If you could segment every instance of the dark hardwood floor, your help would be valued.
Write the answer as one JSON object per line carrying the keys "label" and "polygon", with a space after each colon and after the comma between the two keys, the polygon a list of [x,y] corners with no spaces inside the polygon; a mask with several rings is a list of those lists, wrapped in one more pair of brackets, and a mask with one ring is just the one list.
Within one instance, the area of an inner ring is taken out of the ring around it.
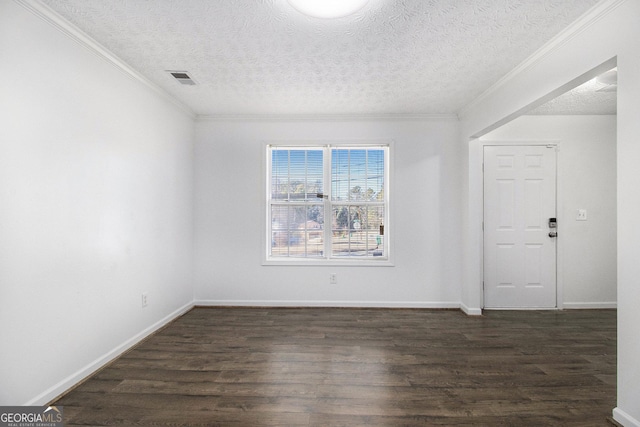
{"label": "dark hardwood floor", "polygon": [[66,426],[84,425],[329,426],[605,426],[616,403],[616,312],[612,310],[487,312],[481,317],[468,317],[459,311],[396,309],[334,309],[196,308],[167,326],[54,403],[64,406]]}

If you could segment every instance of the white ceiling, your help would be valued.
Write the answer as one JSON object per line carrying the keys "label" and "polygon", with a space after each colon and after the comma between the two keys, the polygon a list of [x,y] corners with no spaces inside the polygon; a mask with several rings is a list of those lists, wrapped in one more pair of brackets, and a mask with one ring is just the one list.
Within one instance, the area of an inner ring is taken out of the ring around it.
{"label": "white ceiling", "polygon": [[[306,17],[282,0],[41,0],[47,5],[90,36],[151,81],[171,94],[199,115],[296,114],[454,114],[593,6],[599,0],[372,0],[362,9],[351,16],[331,20]],[[165,70],[188,71],[198,85],[192,86],[179,85]]]}

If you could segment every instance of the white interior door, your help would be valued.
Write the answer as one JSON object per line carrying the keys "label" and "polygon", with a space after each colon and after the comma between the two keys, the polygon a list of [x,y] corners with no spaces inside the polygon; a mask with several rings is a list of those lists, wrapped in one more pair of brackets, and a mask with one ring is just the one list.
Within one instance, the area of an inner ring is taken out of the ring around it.
{"label": "white interior door", "polygon": [[557,230],[550,227],[550,218],[556,218],[556,146],[484,146],[484,308],[556,308],[556,238],[551,236]]}

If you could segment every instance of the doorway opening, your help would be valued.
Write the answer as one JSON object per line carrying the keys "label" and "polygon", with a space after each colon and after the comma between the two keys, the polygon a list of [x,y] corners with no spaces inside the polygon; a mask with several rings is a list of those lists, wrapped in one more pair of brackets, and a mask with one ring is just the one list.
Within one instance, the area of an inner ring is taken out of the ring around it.
{"label": "doorway opening", "polygon": [[[615,59],[584,75],[573,89],[514,117],[498,125],[478,139],[482,150],[489,145],[527,144],[534,143],[558,145],[557,206],[557,245],[556,306],[551,308],[563,309],[580,308],[615,308],[617,297],[617,255],[616,222],[617,210],[616,187],[616,106]],[[487,270],[504,268],[495,264],[483,242],[483,309],[496,308],[487,292]],[[511,308],[534,308],[522,303]],[[488,208],[483,205],[482,209],[485,216]],[[486,226],[482,233],[485,240]],[[486,170],[481,174],[484,181]]]}

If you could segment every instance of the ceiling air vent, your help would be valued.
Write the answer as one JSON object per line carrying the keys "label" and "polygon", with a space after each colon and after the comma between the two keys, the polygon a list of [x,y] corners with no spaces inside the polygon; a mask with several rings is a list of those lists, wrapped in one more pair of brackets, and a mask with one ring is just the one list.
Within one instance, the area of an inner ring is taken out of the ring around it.
{"label": "ceiling air vent", "polygon": [[196,82],[191,78],[187,72],[183,71],[167,71],[170,75],[174,77],[180,84],[185,85],[196,85]]}

